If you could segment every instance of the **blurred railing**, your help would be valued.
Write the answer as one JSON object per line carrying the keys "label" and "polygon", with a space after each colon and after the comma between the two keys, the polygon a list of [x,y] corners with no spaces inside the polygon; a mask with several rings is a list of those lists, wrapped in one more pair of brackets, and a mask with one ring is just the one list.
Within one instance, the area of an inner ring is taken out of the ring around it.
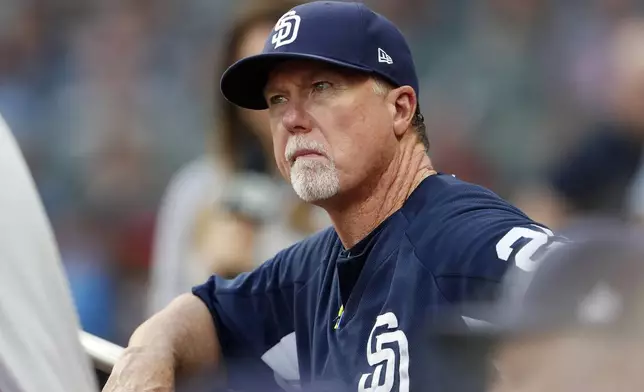
{"label": "blurred railing", "polygon": [[83,331],[80,331],[79,335],[81,343],[86,353],[92,360],[96,369],[108,375],[110,374],[115,363],[122,353],[124,349],[120,346],[98,337]]}

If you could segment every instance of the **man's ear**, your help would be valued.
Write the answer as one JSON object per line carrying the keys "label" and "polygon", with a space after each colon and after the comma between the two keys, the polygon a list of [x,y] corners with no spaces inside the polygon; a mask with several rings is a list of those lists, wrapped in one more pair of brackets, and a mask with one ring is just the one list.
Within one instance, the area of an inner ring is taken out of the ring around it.
{"label": "man's ear", "polygon": [[412,122],[415,113],[417,102],[416,94],[411,86],[402,86],[401,87],[391,90],[389,94],[395,110],[393,119],[394,131],[397,137],[401,137],[407,130]]}

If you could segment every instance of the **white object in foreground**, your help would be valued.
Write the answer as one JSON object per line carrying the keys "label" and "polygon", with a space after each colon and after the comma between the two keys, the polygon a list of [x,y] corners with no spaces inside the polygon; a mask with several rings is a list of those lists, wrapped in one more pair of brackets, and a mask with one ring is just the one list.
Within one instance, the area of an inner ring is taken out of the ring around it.
{"label": "white object in foreground", "polygon": [[121,355],[124,349],[122,347],[84,331],[80,331],[79,337],[85,351],[93,361],[95,368],[108,374],[110,373],[115,363]]}
{"label": "white object in foreground", "polygon": [[97,384],[89,360],[78,339],[79,322],[51,227],[29,170],[13,136],[0,116],[0,390],[4,392],[85,392],[97,390]]}

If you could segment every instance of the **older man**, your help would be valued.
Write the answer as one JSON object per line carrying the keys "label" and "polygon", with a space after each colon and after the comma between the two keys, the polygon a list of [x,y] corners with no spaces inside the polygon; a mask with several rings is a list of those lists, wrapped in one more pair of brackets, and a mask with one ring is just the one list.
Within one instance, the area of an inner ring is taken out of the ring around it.
{"label": "older man", "polygon": [[[189,294],[183,295],[138,328],[106,387],[106,391],[171,390],[175,373],[225,363],[228,370],[242,359],[247,366],[256,359],[271,368],[282,386],[318,387],[318,383],[331,383],[333,390],[388,391],[419,390],[441,377],[420,366],[428,361],[440,361],[440,355],[415,344],[439,308],[491,297],[509,264],[531,270],[533,253],[546,250],[554,242],[552,233],[486,189],[435,172],[427,153],[428,143],[417,100],[418,82],[410,50],[401,33],[392,23],[359,3],[337,2],[312,2],[294,8],[278,20],[261,54],[241,60],[229,68],[221,80],[222,93],[232,102],[247,109],[268,110],[277,166],[302,199],[326,209],[333,226],[281,252],[254,271],[228,282],[215,276]],[[260,373],[246,373],[246,378],[260,379]]]}

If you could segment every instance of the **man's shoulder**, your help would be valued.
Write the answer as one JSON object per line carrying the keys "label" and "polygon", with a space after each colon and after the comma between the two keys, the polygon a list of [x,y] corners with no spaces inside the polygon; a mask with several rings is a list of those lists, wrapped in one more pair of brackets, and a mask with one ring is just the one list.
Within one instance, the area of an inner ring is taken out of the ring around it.
{"label": "man's shoulder", "polygon": [[485,224],[498,220],[515,220],[530,221],[529,217],[520,210],[489,189],[482,186],[467,182],[450,175],[441,174],[428,178],[429,182],[421,195],[422,199],[415,210],[409,217],[412,222],[410,229],[413,232],[418,230],[422,232],[433,228],[437,230],[456,223],[480,219]]}
{"label": "man's shoulder", "polygon": [[440,178],[444,183],[444,187],[445,191],[437,194],[437,203],[452,204],[467,206],[477,206],[485,208],[495,208],[508,209],[521,214],[524,214],[493,191],[483,186],[462,180],[452,175],[445,175]]}
{"label": "man's shoulder", "polygon": [[487,188],[460,180],[451,176],[443,175],[435,179],[438,185],[434,187],[435,194],[427,193],[427,200],[424,207],[410,224],[407,235],[422,263],[435,274],[466,275],[475,275],[485,279],[498,279],[502,274],[510,256],[505,254],[503,238],[509,234],[507,247],[512,254],[514,247],[518,250],[534,238],[540,239],[553,235],[548,228],[534,221],[518,209]]}

